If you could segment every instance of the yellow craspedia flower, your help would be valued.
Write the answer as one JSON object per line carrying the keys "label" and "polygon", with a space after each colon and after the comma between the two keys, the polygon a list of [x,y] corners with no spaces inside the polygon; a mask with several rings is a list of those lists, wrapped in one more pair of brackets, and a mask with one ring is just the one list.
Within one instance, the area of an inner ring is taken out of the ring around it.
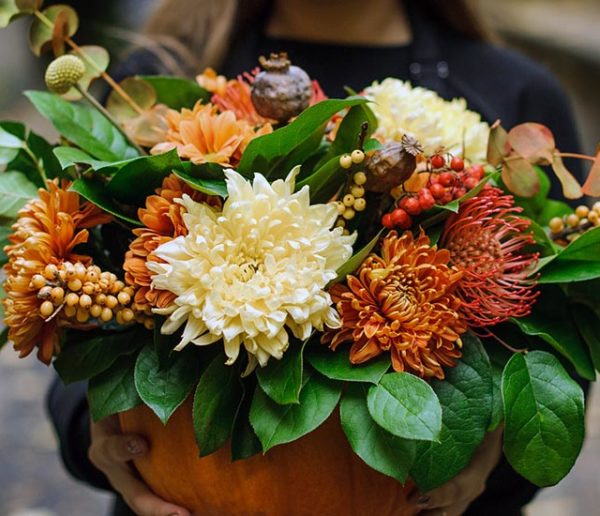
{"label": "yellow craspedia flower", "polygon": [[340,327],[340,319],[325,288],[336,275],[336,271],[351,256],[355,235],[343,236],[343,228],[333,228],[337,217],[337,207],[333,204],[311,205],[308,186],[294,193],[297,168],[285,179],[270,183],[258,173],[252,183],[233,170],[226,171],[228,196],[221,211],[194,201],[186,195],[179,201],[185,208],[183,219],[188,233],[158,247],[153,253],[165,263],[148,262],[147,266],[153,272],[152,287],[173,292],[177,296],[168,308],[154,310],[169,317],[162,328],[162,333],[171,334],[184,325],[182,338],[176,349],[180,350],[188,344],[207,345],[222,340],[229,365],[236,360],[242,347],[247,351],[249,359],[247,373],[258,364],[264,366],[270,357],[281,358],[289,343],[288,330],[299,339],[307,339],[314,328],[321,331],[326,327]]}
{"label": "yellow craspedia flower", "polygon": [[481,120],[480,115],[467,109],[466,100],[461,98],[447,101],[432,91],[421,87],[413,87],[410,83],[389,77],[380,83],[376,82],[364,90],[365,96],[374,102],[370,106],[378,120],[379,125],[376,135],[386,140],[400,140],[406,134],[416,138],[424,148],[425,154],[432,155],[441,147],[454,155],[463,155],[464,145],[464,156],[473,162],[480,162],[485,160],[489,135],[489,125]]}

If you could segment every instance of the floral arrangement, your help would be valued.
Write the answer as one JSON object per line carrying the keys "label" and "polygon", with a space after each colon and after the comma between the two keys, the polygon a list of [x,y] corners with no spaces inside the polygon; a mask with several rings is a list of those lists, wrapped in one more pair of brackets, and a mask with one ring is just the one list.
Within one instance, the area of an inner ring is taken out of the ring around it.
{"label": "floral arrangement", "polygon": [[[132,77],[117,85],[106,73],[108,55],[99,47],[79,47],[73,40],[78,16],[67,6],[43,7],[34,0],[0,3],[0,27],[19,16],[32,15],[31,43],[34,53],[52,50],[56,56],[45,73],[49,91],[25,93],[61,136],[54,146],[19,123],[0,122],[0,211],[4,249],[4,342],[9,340],[22,358],[34,352],[43,363],[52,363],[65,383],[88,379],[90,411],[95,421],[145,403],[165,425],[183,401],[193,396],[194,428],[201,456],[210,454],[229,442],[236,461],[298,439],[316,429],[340,407],[341,425],[354,452],[372,468],[403,483],[410,477],[423,490],[444,484],[466,466],[487,432],[504,424],[504,453],[515,469],[537,485],[553,485],[568,473],[581,449],[584,433],[584,396],[572,374],[593,381],[600,363],[597,333],[600,267],[600,203],[576,207],[548,198],[550,165],[569,199],[600,195],[600,157],[578,156],[593,164],[582,187],[566,169],[549,129],[529,122],[507,131],[498,123],[490,127],[461,100],[446,102],[434,93],[391,78],[345,99],[328,99],[313,81],[282,54],[260,59],[261,68],[230,80],[208,69],[194,81],[175,77]],[[91,80],[102,76],[113,89],[104,107],[87,92]]]}

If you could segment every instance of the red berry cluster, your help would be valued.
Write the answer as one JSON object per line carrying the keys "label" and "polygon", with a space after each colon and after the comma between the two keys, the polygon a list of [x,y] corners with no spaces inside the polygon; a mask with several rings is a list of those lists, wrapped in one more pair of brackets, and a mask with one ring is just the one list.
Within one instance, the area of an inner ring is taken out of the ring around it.
{"label": "red berry cluster", "polygon": [[406,193],[397,201],[395,209],[381,218],[383,226],[390,229],[396,227],[403,229],[409,229],[413,223],[412,217],[420,214],[431,209],[436,205],[444,205],[462,197],[479,183],[484,176],[484,170],[482,165],[472,165],[465,169],[465,165],[463,159],[459,157],[452,157],[449,163],[443,155],[437,154],[430,158],[428,167],[431,172],[427,185],[415,193]]}

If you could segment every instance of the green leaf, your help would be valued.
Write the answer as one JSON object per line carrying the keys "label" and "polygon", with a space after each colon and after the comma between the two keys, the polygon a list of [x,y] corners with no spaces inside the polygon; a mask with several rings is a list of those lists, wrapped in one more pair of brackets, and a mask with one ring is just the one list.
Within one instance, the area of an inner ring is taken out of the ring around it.
{"label": "green leaf", "polygon": [[415,442],[399,438],[386,431],[375,423],[368,411],[366,398],[367,390],[364,385],[354,384],[349,386],[344,393],[340,405],[340,411],[341,425],[354,452],[370,467],[403,483],[406,479],[409,471],[414,462],[416,454],[416,447]]}
{"label": "green leaf", "polygon": [[0,226],[0,267],[8,262],[8,258],[4,250],[5,246],[9,245],[9,239],[8,241],[9,236],[13,233],[12,229],[10,227]]}
{"label": "green leaf", "polygon": [[161,186],[164,178],[170,175],[172,170],[182,166],[176,150],[174,149],[163,154],[135,158],[120,168],[112,177],[106,188],[106,193],[119,202],[139,206],[144,206],[147,197],[155,193],[155,190]]}
{"label": "green leaf", "polygon": [[302,343],[295,340],[291,342],[289,347],[280,360],[271,359],[267,366],[259,368],[256,371],[258,382],[261,388],[272,400],[281,405],[291,404],[295,404],[299,403],[300,392],[302,388],[303,370],[303,352],[306,342]]}
{"label": "green leaf", "polygon": [[243,460],[255,455],[262,451],[261,444],[252,427],[249,420],[250,409],[254,392],[254,388],[250,389],[249,386],[242,382],[243,394],[243,398],[236,413],[231,434],[231,457],[232,461]]}
{"label": "green leaf", "polygon": [[435,441],[440,437],[442,418],[442,409],[435,393],[429,384],[412,374],[395,372],[384,375],[379,384],[370,388],[368,396],[368,404],[369,412],[375,421],[382,427],[394,435],[407,439]]}
{"label": "green leaf", "polygon": [[264,452],[275,446],[293,441],[311,432],[321,425],[331,414],[339,401],[341,393],[341,383],[332,381],[316,375],[310,375],[301,391],[299,404],[279,405],[273,401],[258,387],[255,392],[250,411],[250,422],[260,441]]}
{"label": "green leaf", "polygon": [[11,171],[0,173],[0,217],[14,218],[27,201],[38,196],[38,190],[35,184],[29,181],[25,175],[19,172]]}
{"label": "green leaf", "polygon": [[110,162],[97,160],[84,151],[75,147],[60,146],[53,149],[54,154],[58,160],[62,169],[66,169],[77,164],[85,164],[89,165],[94,169],[98,169],[112,165]]}
{"label": "green leaf", "polygon": [[329,284],[331,285],[345,280],[347,276],[355,272],[374,249],[378,243],[384,230],[382,228],[376,236],[359,251],[352,256],[348,261],[337,270],[338,276]]}
{"label": "green leaf", "polygon": [[30,47],[33,53],[38,56],[50,49],[53,39],[53,33],[56,32],[65,36],[70,37],[74,35],[78,28],[79,22],[77,14],[73,8],[67,5],[53,5],[43,11],[43,15],[51,22],[53,27],[49,27],[39,18],[35,17],[30,27],[29,36]]}
{"label": "green leaf", "polygon": [[136,355],[128,355],[120,357],[105,371],[90,379],[88,387],[88,399],[91,417],[95,422],[114,414],[132,409],[142,403],[135,386],[134,375]]}
{"label": "green leaf", "polygon": [[549,286],[543,289],[529,316],[510,320],[515,324],[527,335],[536,336],[541,338],[564,356],[573,364],[578,374],[589,380],[595,380],[594,368],[586,346],[582,341],[571,315],[567,309],[568,305],[568,300],[562,291],[557,286]]}
{"label": "green leaf", "polygon": [[23,148],[24,144],[23,140],[12,134],[0,126],[0,148],[11,149],[18,149]]}
{"label": "green leaf", "polygon": [[579,262],[584,261],[596,263],[600,254],[600,227],[596,227],[587,231],[574,241],[567,246],[560,254],[557,260],[562,261],[566,260]]}
{"label": "green leaf", "polygon": [[353,97],[343,100],[337,100],[331,99],[320,102],[302,112],[292,123],[269,134],[253,139],[247,147],[237,168],[238,172],[248,177],[252,177],[254,173],[259,172],[271,180],[285,177],[293,167],[300,164],[318,148],[322,139],[325,125],[335,113],[346,108],[361,104],[365,104],[367,100],[361,97]]}
{"label": "green leaf", "polygon": [[149,334],[146,331],[135,330],[118,333],[108,333],[85,340],[71,341],[67,340],[53,364],[56,370],[65,384],[88,379],[94,377],[108,369],[120,356],[132,354],[137,351]]}
{"label": "green leaf", "polygon": [[149,342],[139,353],[135,367],[135,386],[140,397],[147,406],[155,413],[162,423],[166,424],[171,416],[191,393],[198,379],[199,362],[192,349],[176,353],[171,356],[168,364],[163,366],[154,348],[153,343]]}
{"label": "green leaf", "polygon": [[32,131],[30,131],[27,137],[26,143],[31,152],[38,160],[40,165],[44,171],[47,178],[52,179],[61,176],[62,169],[58,161],[53,152],[53,146],[43,138]]}
{"label": "green leaf", "polygon": [[350,108],[348,112],[344,117],[337,131],[335,138],[330,147],[330,154],[331,156],[349,153],[353,150],[358,148],[359,140],[362,130],[363,123],[367,123],[367,130],[365,134],[365,141],[372,135],[377,128],[378,124],[376,116],[367,104],[360,104]]}
{"label": "green leaf", "polygon": [[578,282],[582,282],[600,278],[600,262],[581,261],[569,260],[560,260],[560,254],[555,258],[545,263],[541,269],[541,275],[538,281],[541,284],[548,284],[546,285],[561,283]]}
{"label": "green leaf", "polygon": [[492,395],[493,399],[492,404],[492,416],[488,427],[488,431],[492,431],[499,427],[503,420],[504,416],[502,401],[501,387],[502,369],[493,363],[491,368],[492,374]]}
{"label": "green leaf", "polygon": [[551,354],[539,351],[535,351],[525,355],[515,354],[505,367],[502,380],[502,389],[505,417],[504,442],[504,452],[509,462],[517,472],[538,486],[554,485],[564,477],[573,466],[582,446],[584,435],[584,397],[580,387],[566,372],[557,359]]}
{"label": "green leaf", "polygon": [[372,360],[364,364],[355,365],[350,362],[349,357],[348,350],[344,349],[333,351],[321,346],[316,349],[312,349],[306,354],[306,358],[311,365],[320,373],[330,379],[337,380],[355,382],[365,382],[374,384],[378,384],[382,377],[388,370],[390,366],[389,357],[382,356]]}
{"label": "green leaf", "polygon": [[320,167],[312,174],[300,182],[296,186],[297,191],[301,189],[305,186],[309,187],[311,201],[313,204],[320,203],[325,203],[331,199],[347,180],[347,174],[341,168],[339,164],[339,156],[335,156]]}
{"label": "green leaf", "polygon": [[573,306],[571,310],[576,325],[582,338],[587,345],[595,370],[600,372],[600,336],[598,332],[600,325],[600,319],[595,311],[585,305],[579,304]]}
{"label": "green leaf", "polygon": [[108,213],[132,225],[141,226],[139,221],[123,213],[119,206],[107,195],[104,185],[97,179],[79,178],[72,183],[70,190],[77,192],[83,197]]}
{"label": "green leaf", "polygon": [[157,102],[164,104],[173,109],[178,111],[184,108],[192,108],[197,101],[208,102],[212,96],[210,92],[199,86],[197,82],[187,79],[179,77],[163,76],[141,76],[140,78],[152,85],[156,91],[157,97]]}
{"label": "green leaf", "polygon": [[87,106],[71,103],[55,95],[45,92],[28,91],[25,94],[43,116],[49,119],[62,136],[71,141],[94,158],[109,162],[132,158],[139,154],[129,143],[121,132],[112,123],[96,110]]}
{"label": "green leaf", "polygon": [[175,175],[185,182],[192,188],[208,195],[214,195],[226,198],[228,195],[227,187],[224,178],[223,168],[216,164],[208,163],[197,166],[190,166],[187,162],[182,164],[184,168],[183,170],[177,169],[172,171]]}
{"label": "green leaf", "polygon": [[411,476],[422,491],[428,491],[449,481],[467,466],[478,446],[484,438],[491,419],[493,398],[491,368],[489,359],[479,339],[471,333],[463,335],[463,355],[458,361],[456,367],[444,369],[447,377],[443,380],[434,380],[431,384],[442,406],[442,429],[437,443],[418,443],[417,448],[418,460],[411,470]]}
{"label": "green leaf", "polygon": [[195,436],[201,456],[209,455],[221,447],[231,434],[236,414],[242,400],[243,392],[240,380],[240,373],[237,366],[229,366],[225,364],[225,357],[220,353],[211,363],[201,377],[195,392],[193,407],[193,419]]}

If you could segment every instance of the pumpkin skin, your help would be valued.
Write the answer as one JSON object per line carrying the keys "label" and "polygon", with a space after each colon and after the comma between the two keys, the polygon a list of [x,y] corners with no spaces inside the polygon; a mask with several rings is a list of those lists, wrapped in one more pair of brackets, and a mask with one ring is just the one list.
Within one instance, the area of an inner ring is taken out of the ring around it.
{"label": "pumpkin skin", "polygon": [[199,458],[192,425],[192,403],[190,398],[175,412],[166,426],[144,405],[119,415],[123,432],[143,435],[149,440],[150,452],[135,462],[135,466],[147,484],[162,498],[187,508],[195,514],[205,516],[321,516],[361,516],[373,514],[380,516],[414,516],[418,511],[406,500],[414,488],[411,484],[404,487],[397,481],[373,470],[354,454],[342,431],[337,413],[331,417],[315,431],[292,443],[275,447],[265,455],[259,454],[245,460],[231,462],[229,445],[208,456]]}

